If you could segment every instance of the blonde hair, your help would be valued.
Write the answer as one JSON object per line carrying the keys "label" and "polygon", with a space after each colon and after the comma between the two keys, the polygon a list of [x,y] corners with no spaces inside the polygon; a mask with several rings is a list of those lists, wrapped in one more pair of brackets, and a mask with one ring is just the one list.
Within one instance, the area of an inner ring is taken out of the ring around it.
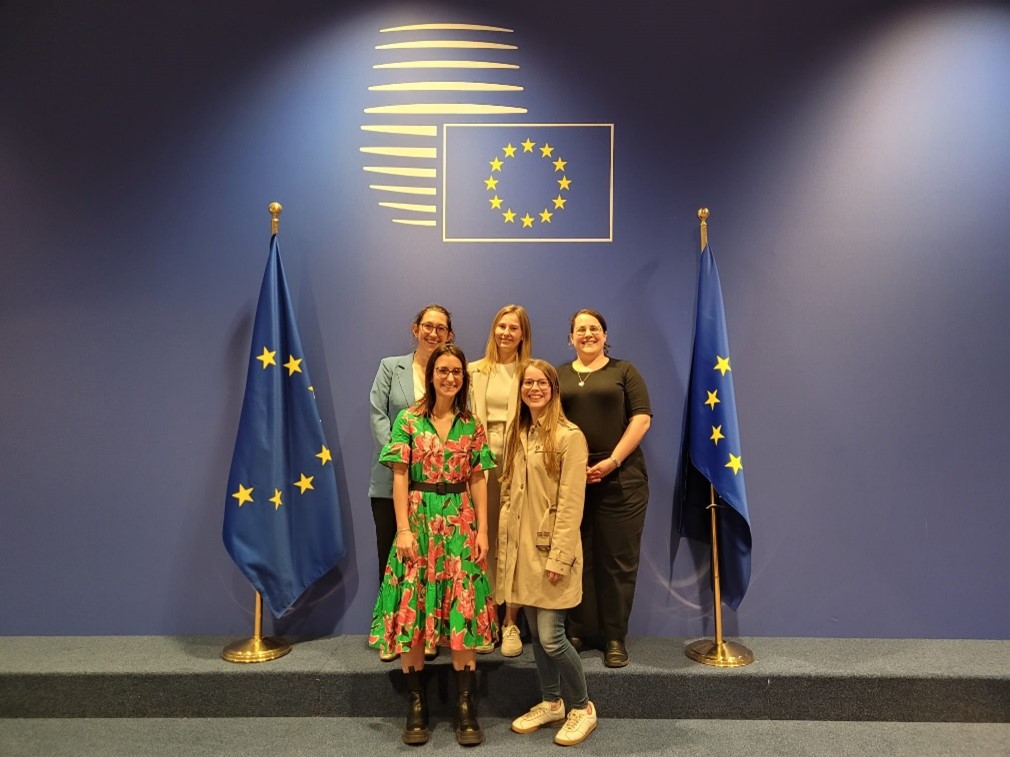
{"label": "blonde hair", "polygon": [[499,310],[492,321],[486,347],[484,359],[484,370],[490,372],[494,365],[500,363],[498,346],[495,339],[495,332],[497,325],[505,314],[515,314],[518,318],[522,334],[521,341],[517,353],[517,358],[520,363],[532,359],[532,342],[531,325],[527,311],[521,305],[509,304]]}
{"label": "blonde hair", "polygon": [[521,445],[520,435],[526,433],[533,424],[532,414],[529,408],[522,400],[522,382],[529,367],[540,370],[551,384],[551,397],[541,417],[541,441],[546,469],[551,478],[559,478],[561,470],[561,462],[556,445],[557,428],[560,423],[570,423],[562,410],[558,373],[549,362],[539,359],[527,359],[520,364],[517,371],[518,379],[517,417],[510,430],[504,446],[504,464],[500,478],[503,487],[509,482],[513,473],[514,458]]}

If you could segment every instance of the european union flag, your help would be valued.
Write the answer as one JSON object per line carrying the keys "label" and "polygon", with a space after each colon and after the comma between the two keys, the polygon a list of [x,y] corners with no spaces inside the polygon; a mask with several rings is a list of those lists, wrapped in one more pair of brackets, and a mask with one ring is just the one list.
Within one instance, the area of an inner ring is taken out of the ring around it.
{"label": "european union flag", "polygon": [[707,245],[701,257],[684,456],[684,484],[679,508],[678,529],[681,534],[700,541],[711,543],[710,516],[706,509],[710,502],[710,485],[714,487],[718,509],[718,549],[721,598],[734,610],[742,600],[749,584],[751,555],[751,535],[726,325],[720,279],[712,251]]}
{"label": "european union flag", "polygon": [[332,459],[324,434],[298,332],[275,233],[271,239],[270,252],[257,307],[245,393],[226,497],[223,537],[228,552],[277,618],[286,612],[313,582],[333,567],[346,554],[340,519],[340,507]]}
{"label": "european union flag", "polygon": [[443,129],[443,240],[473,242],[509,241],[570,242],[607,242],[613,239],[613,124],[446,124]]}

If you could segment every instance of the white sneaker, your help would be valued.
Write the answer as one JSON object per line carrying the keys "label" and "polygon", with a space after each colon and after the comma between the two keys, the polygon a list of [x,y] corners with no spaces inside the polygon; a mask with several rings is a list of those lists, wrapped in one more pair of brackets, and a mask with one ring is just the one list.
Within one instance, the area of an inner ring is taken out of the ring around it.
{"label": "white sneaker", "polygon": [[523,646],[518,627],[514,624],[509,624],[504,627],[502,635],[501,654],[505,657],[516,657],[521,655],[523,651]]}
{"label": "white sneaker", "polygon": [[548,724],[559,722],[565,719],[565,707],[562,699],[555,702],[548,702],[544,701],[536,705],[528,712],[514,720],[511,724],[511,728],[514,732],[522,734],[531,733]]}
{"label": "white sneaker", "polygon": [[569,712],[568,717],[564,725],[555,737],[554,742],[559,745],[568,746],[579,744],[587,738],[597,726],[597,715],[594,704],[590,701],[584,709],[573,709]]}

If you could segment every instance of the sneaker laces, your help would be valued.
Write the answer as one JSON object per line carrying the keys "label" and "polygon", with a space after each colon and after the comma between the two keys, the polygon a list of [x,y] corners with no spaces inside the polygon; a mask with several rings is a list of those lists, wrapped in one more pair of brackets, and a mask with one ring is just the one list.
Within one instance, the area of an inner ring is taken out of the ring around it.
{"label": "sneaker laces", "polygon": [[575,730],[577,729],[582,718],[588,715],[588,711],[584,710],[572,709],[570,712],[562,730]]}

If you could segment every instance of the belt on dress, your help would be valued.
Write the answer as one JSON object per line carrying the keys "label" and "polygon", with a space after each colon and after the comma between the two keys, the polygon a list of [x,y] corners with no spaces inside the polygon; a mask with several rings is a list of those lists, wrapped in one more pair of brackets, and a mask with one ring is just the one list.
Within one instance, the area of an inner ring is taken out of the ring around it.
{"label": "belt on dress", "polygon": [[442,495],[449,493],[461,493],[466,491],[467,487],[467,482],[459,482],[455,483],[442,481],[434,483],[425,482],[411,481],[409,484],[409,490],[427,492],[433,492]]}

